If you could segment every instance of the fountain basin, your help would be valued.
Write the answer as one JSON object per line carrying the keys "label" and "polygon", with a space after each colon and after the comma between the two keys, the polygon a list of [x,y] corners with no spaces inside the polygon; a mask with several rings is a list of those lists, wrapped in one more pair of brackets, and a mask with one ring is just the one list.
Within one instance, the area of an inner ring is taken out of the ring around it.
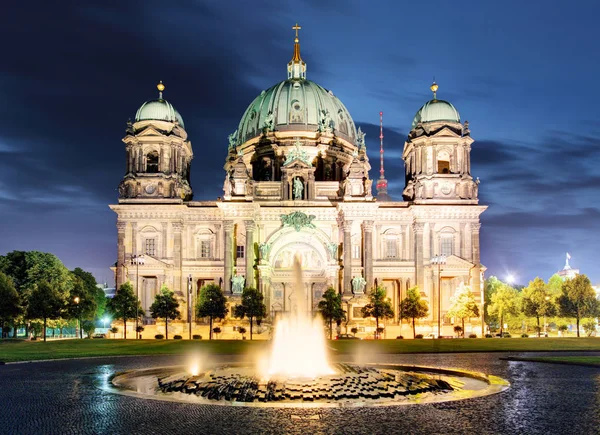
{"label": "fountain basin", "polygon": [[493,394],[503,391],[509,387],[509,383],[501,378],[465,371],[414,366],[368,364],[362,365],[340,363],[332,366],[336,373],[311,378],[276,376],[262,380],[253,366],[230,364],[217,365],[194,376],[187,372],[184,367],[169,367],[129,371],[115,375],[112,380],[113,392],[151,399],[215,405],[267,407],[336,407],[389,406],[440,402],[465,399]]}

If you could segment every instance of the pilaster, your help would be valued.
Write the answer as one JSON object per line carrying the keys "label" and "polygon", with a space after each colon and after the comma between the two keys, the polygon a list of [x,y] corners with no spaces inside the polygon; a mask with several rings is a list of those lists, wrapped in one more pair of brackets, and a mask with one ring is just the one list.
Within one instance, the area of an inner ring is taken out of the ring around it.
{"label": "pilaster", "polygon": [[246,260],[246,275],[245,273],[246,282],[245,283],[246,287],[256,287],[255,279],[254,266],[255,259],[254,244],[254,233],[256,229],[256,225],[254,221],[248,220],[244,221],[246,232],[246,244],[245,248]]}
{"label": "pilaster", "polygon": [[343,234],[343,267],[344,265],[343,274],[343,294],[346,296],[351,296],[352,294],[351,282],[352,278],[352,256],[351,237],[352,221],[346,220],[342,222]]}
{"label": "pilaster", "polygon": [[362,226],[363,228],[364,252],[364,257],[363,255],[364,262],[363,266],[366,283],[365,293],[369,292],[373,285],[373,229],[374,221],[368,220],[363,222]]}
{"label": "pilaster", "polygon": [[424,290],[424,268],[423,235],[425,224],[420,222],[415,222],[413,225],[415,256],[415,282],[421,292]]}
{"label": "pilaster", "polygon": [[225,294],[231,294],[232,263],[233,263],[232,233],[234,225],[232,220],[223,220],[224,238],[224,275],[223,290]]}
{"label": "pilaster", "polygon": [[117,264],[116,281],[116,285],[117,291],[122,284],[126,281],[125,272],[125,240],[126,222],[118,220],[117,223]]}

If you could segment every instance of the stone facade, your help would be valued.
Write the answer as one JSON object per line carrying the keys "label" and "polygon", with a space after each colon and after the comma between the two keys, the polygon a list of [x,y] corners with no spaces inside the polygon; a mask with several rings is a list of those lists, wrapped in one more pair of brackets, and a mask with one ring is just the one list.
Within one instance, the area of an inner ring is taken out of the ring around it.
{"label": "stone facade", "polygon": [[[231,299],[244,285],[258,288],[264,295],[270,319],[290,309],[293,258],[298,257],[301,261],[307,294],[306,307],[314,311],[324,291],[331,285],[344,295],[351,324],[368,325],[359,312],[374,284],[384,286],[397,314],[399,302],[410,287],[417,285],[431,309],[426,323],[437,325],[438,303],[443,317],[443,335],[451,335],[451,320],[445,316],[452,295],[461,283],[469,284],[481,304],[483,287],[479,240],[480,214],[487,208],[478,204],[478,183],[470,175],[471,138],[467,123],[441,121],[419,122],[411,131],[403,149],[406,172],[404,201],[378,201],[372,194],[372,181],[363,136],[346,113],[323,113],[317,125],[290,123],[293,108],[271,105],[272,116],[267,116],[262,129],[249,136],[250,107],[240,124],[240,133],[230,135],[224,173],[223,196],[215,201],[194,201],[188,179],[193,150],[182,125],[177,121],[138,119],[128,127],[126,138],[127,172],[121,185],[118,204],[110,206],[118,216],[117,260],[115,270],[117,288],[128,279],[138,288],[145,311],[164,282],[181,297],[182,313],[186,313],[187,286],[191,284],[193,305],[202,286],[208,283],[218,284]],[[276,86],[292,89],[306,78],[292,77]],[[433,256],[446,254],[446,263],[439,268],[431,262]],[[143,265],[132,265],[132,257],[143,253],[147,257]],[[321,109],[306,107],[306,114]],[[277,119],[285,119],[285,125],[277,125]]]}

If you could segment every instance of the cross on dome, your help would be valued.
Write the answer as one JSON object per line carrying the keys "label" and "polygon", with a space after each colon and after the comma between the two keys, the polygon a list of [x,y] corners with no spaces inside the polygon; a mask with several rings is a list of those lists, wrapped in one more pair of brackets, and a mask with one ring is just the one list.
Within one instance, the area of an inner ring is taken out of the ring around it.
{"label": "cross on dome", "polygon": [[301,59],[298,32],[301,28],[297,22],[292,28],[295,32],[294,47],[294,51],[292,60],[288,64],[288,79],[306,79],[306,63]]}

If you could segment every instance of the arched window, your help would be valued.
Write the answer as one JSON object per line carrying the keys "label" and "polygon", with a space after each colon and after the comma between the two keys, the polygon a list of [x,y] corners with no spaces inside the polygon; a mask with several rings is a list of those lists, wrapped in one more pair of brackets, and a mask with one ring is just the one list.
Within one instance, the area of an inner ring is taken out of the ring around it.
{"label": "arched window", "polygon": [[447,174],[451,173],[450,168],[450,158],[449,154],[447,150],[440,150],[442,151],[438,152],[437,159],[437,173],[442,174]]}
{"label": "arched window", "polygon": [[159,156],[157,151],[153,151],[149,153],[148,153],[146,157],[146,172],[149,173],[158,173],[159,171]]}
{"label": "arched window", "polygon": [[454,247],[454,234],[450,233],[442,233],[440,236],[440,254],[446,256],[453,255]]}

